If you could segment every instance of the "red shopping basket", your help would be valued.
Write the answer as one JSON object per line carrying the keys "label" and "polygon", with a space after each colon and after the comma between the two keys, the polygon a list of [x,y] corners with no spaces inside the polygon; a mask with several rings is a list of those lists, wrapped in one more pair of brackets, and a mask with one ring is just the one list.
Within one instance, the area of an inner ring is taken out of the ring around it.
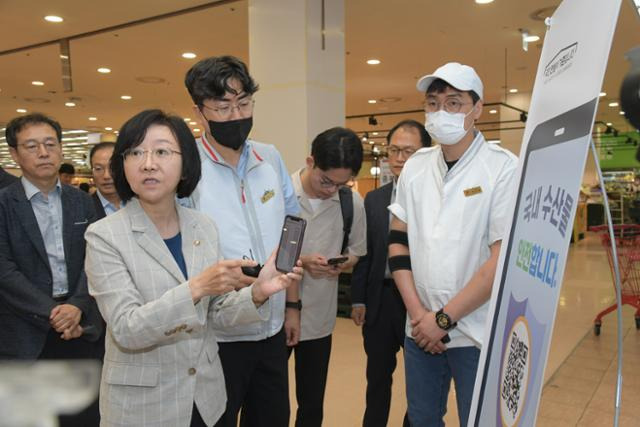
{"label": "red shopping basket", "polygon": [[[640,329],[640,225],[614,225],[614,233],[620,273],[622,304],[630,305],[636,308],[635,319],[636,329]],[[615,278],[611,238],[607,226],[596,226],[589,229],[600,233],[601,243],[607,251],[608,259],[612,275],[615,291]],[[602,317],[618,308],[616,303],[602,311],[597,315],[594,321],[594,334],[599,336],[602,322]]]}

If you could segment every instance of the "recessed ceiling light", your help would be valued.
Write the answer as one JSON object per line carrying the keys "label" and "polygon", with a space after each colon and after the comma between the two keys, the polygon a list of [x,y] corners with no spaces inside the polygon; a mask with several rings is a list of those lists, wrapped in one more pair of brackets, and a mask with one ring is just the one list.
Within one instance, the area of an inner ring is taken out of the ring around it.
{"label": "recessed ceiling light", "polygon": [[606,125],[608,126],[612,126],[612,122],[607,122]]}
{"label": "recessed ceiling light", "polygon": [[540,38],[540,37],[536,35],[529,35],[525,37],[523,37],[523,40],[526,42],[532,43],[530,42],[535,42],[541,39]]}
{"label": "recessed ceiling light", "polygon": [[599,95],[601,97],[603,97],[607,95],[606,92],[600,92]]}
{"label": "recessed ceiling light", "polygon": [[132,98],[132,96],[128,95],[122,95],[120,98],[123,100],[131,100]]}
{"label": "recessed ceiling light", "polygon": [[186,122],[192,121],[191,120],[191,119],[187,117],[186,116],[183,120]]}
{"label": "recessed ceiling light", "polygon": [[365,62],[370,65],[377,65],[381,63],[382,62],[378,59],[370,59]]}
{"label": "recessed ceiling light", "polygon": [[112,129],[112,127],[105,127],[104,129],[108,131],[111,131]]}
{"label": "recessed ceiling light", "polygon": [[18,108],[17,110],[16,108],[16,112],[21,113],[26,113],[27,111],[27,110],[22,108]]}
{"label": "recessed ceiling light", "polygon": [[492,110],[489,110],[489,114],[496,114],[497,112],[498,111],[494,109],[490,109]]}
{"label": "recessed ceiling light", "polygon": [[617,102],[611,102],[607,105],[609,105],[609,107],[618,107],[619,105],[619,103]]}
{"label": "recessed ceiling light", "polygon": [[195,131],[193,132],[200,132],[200,130],[201,129],[197,128],[192,129]]}
{"label": "recessed ceiling light", "polygon": [[197,122],[195,121],[190,121],[189,124],[192,125],[197,125]]}
{"label": "recessed ceiling light", "polygon": [[374,104],[377,102],[375,99],[371,99],[367,101],[369,102],[367,103]]}
{"label": "recessed ceiling light", "polygon": [[49,16],[45,16],[44,19],[49,22],[55,23],[59,23],[64,21],[64,19],[62,17],[53,15],[47,15]]}
{"label": "recessed ceiling light", "polygon": [[508,91],[511,93],[517,93],[518,91],[518,89],[514,88],[513,88]]}
{"label": "recessed ceiling light", "polygon": [[65,106],[70,107],[74,107],[77,105],[73,102],[67,102],[66,101]]}
{"label": "recessed ceiling light", "polygon": [[193,59],[197,57],[198,56],[194,53],[190,52],[184,52],[186,53],[182,53],[182,57],[186,59]]}
{"label": "recessed ceiling light", "polygon": [[97,121],[97,117],[92,117],[94,116],[90,117],[87,119],[90,121]]}
{"label": "recessed ceiling light", "polygon": [[98,72],[103,74],[107,74],[111,72],[111,69],[105,67],[101,67],[97,69]]}
{"label": "recessed ceiling light", "polygon": [[377,132],[373,132],[372,135],[374,136],[378,136],[379,133]]}
{"label": "recessed ceiling light", "polygon": [[478,4],[488,4],[493,2],[495,0],[476,0],[474,1]]}
{"label": "recessed ceiling light", "polygon": [[624,111],[620,111],[619,113],[620,115],[624,115],[625,114]]}
{"label": "recessed ceiling light", "polygon": [[32,81],[31,84],[35,86],[44,86],[44,82],[40,81]]}
{"label": "recessed ceiling light", "polygon": [[117,135],[119,134],[119,131],[117,130],[113,132]]}

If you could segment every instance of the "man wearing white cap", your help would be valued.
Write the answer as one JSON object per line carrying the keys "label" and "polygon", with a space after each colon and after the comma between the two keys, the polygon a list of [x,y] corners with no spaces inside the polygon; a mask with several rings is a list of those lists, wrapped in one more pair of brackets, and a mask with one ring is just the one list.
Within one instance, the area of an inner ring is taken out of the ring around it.
{"label": "man wearing white cap", "polygon": [[448,63],[420,79],[417,85],[418,90],[425,93],[426,129],[438,146],[419,150],[406,163],[397,185],[396,201],[389,208],[394,215],[389,236],[389,266],[408,312],[405,345],[405,366],[409,418],[412,426],[442,426],[451,380],[454,379],[460,426],[466,426],[470,407],[490,295],[502,238],[508,222],[508,205],[513,190],[517,160],[513,154],[493,144],[488,144],[473,124],[482,114],[483,84],[473,68],[457,63]]}

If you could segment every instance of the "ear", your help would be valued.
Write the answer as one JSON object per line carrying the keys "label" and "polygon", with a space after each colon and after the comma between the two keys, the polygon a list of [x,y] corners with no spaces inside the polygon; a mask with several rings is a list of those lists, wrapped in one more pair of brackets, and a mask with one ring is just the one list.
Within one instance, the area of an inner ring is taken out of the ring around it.
{"label": "ear", "polygon": [[15,163],[19,165],[20,163],[18,160],[18,154],[16,148],[12,147],[9,147],[9,151],[12,158],[14,162]]}
{"label": "ear", "polygon": [[478,100],[475,105],[474,108],[473,117],[474,121],[478,120],[481,117],[483,109],[483,104],[482,100]]}
{"label": "ear", "polygon": [[306,165],[308,169],[312,169],[313,168],[315,164],[314,160],[312,156],[308,156],[306,159]]}

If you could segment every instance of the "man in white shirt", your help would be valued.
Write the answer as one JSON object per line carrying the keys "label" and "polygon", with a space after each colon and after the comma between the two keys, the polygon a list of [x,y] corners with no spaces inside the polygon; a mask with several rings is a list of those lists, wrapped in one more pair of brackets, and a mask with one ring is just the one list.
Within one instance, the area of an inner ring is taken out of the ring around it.
{"label": "man in white shirt", "polygon": [[473,68],[457,63],[448,63],[420,79],[417,88],[425,94],[426,130],[439,145],[420,150],[406,163],[398,183],[396,202],[390,206],[393,216],[389,241],[389,266],[407,309],[405,363],[409,419],[412,426],[442,426],[451,379],[455,382],[460,426],[466,426],[470,407],[490,295],[502,238],[508,222],[508,205],[513,192],[517,158],[494,144],[488,144],[473,125],[482,113],[483,84]]}

